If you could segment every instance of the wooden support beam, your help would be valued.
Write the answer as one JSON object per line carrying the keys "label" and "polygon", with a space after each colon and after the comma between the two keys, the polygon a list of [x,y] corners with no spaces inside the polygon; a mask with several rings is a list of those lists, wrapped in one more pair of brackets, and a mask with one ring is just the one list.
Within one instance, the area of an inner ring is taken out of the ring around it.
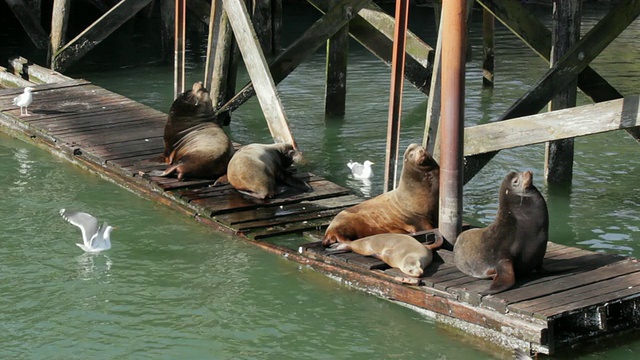
{"label": "wooden support beam", "polygon": [[[197,18],[203,25],[210,26],[210,19],[211,5],[205,0],[187,0],[187,8],[195,18]],[[215,5],[216,0],[211,3]]]}
{"label": "wooden support beam", "polygon": [[175,15],[175,5],[174,0],[160,0],[161,28],[161,46],[163,62],[168,63],[173,59],[174,51],[174,37]]}
{"label": "wooden support beam", "polygon": [[[441,94],[441,73],[442,33],[442,27],[438,26],[438,34],[433,65],[433,75],[431,79],[430,91],[428,96],[425,129],[422,144],[439,164],[439,137],[438,137],[440,122]],[[440,23],[442,5],[441,1],[434,1],[434,10],[436,13],[437,23]]]}
{"label": "wooden support beam", "polygon": [[283,11],[283,0],[272,0],[272,40],[273,42],[272,47],[275,54],[279,53],[283,47],[282,42]]}
{"label": "wooden support beam", "polygon": [[[550,64],[553,65],[559,59],[575,44],[580,40],[581,10],[581,0],[555,0],[553,6],[553,45]],[[544,176],[548,184],[571,184],[574,154],[574,142],[573,137],[546,143],[545,148],[545,161]],[[567,87],[556,95],[549,104],[549,111],[557,110],[576,106],[577,86],[577,79],[569,83]]]}
{"label": "wooden support beam", "polygon": [[242,54],[247,70],[256,89],[256,93],[263,112],[265,116],[271,134],[275,142],[280,143],[291,143],[297,150],[297,145],[291,133],[282,104],[279,97],[265,58],[262,52],[255,33],[252,26],[247,9],[243,1],[233,0],[223,0],[223,6],[229,17],[230,23]]}
{"label": "wooden support beam", "polygon": [[151,0],[122,0],[76,37],[68,43],[53,56],[53,64],[52,68],[58,71],[64,71],[72,64],[78,60],[143,8],[150,3]]}
{"label": "wooden support beam", "polygon": [[[585,69],[589,63],[636,18],[640,15],[640,0],[626,0],[611,11],[596,25],[553,66],[536,84],[501,116],[498,121],[534,114],[539,111],[561,90],[577,77],[579,73]],[[466,159],[465,168],[465,183],[479,172],[497,152],[493,152],[474,156]]]}
{"label": "wooden support beam", "polygon": [[[299,38],[290,45],[281,53],[276,58],[269,66],[269,70],[272,75],[274,83],[277,84],[285,78],[298,66],[313,53],[341,28],[346,25],[356,12],[372,0],[341,0],[338,4],[317,21]],[[218,115],[227,112],[233,111],[255,94],[254,85],[250,82],[243,87],[236,95],[221,108],[217,112]]]}
{"label": "wooden support beam", "polygon": [[5,0],[9,7],[21,24],[23,28],[35,46],[39,49],[46,49],[49,42],[47,33],[40,24],[40,17],[35,15],[29,3],[23,0]]}
{"label": "wooden support beam", "polygon": [[[339,29],[327,42],[326,59],[326,76],[325,99],[325,115],[329,117],[339,117],[344,116],[346,108],[346,87],[349,41],[348,24]],[[334,6],[338,4],[338,0],[331,0],[331,5]]]}
{"label": "wooden support beam", "polygon": [[272,15],[271,13],[272,9],[271,0],[253,0],[252,21],[258,39],[261,45],[264,54],[271,55],[273,52],[272,43],[273,45],[272,36]]}
{"label": "wooden support beam", "polygon": [[186,0],[175,0],[175,10],[174,39],[174,99],[176,99],[179,95],[185,91],[185,71],[186,35]]}
{"label": "wooden support beam", "polygon": [[22,57],[16,57],[9,60],[9,70],[16,75],[20,76],[24,79],[37,84],[63,82],[73,80],[73,79],[53,70],[38,65],[31,62],[27,59]]}
{"label": "wooden support beam", "polygon": [[53,56],[60,48],[65,41],[71,0],[54,0],[53,5],[51,24],[50,44],[47,63],[49,67],[53,68]]}
{"label": "wooden support beam", "polygon": [[[213,5],[210,9],[211,13],[211,17],[209,29],[206,64],[205,65],[205,87],[210,90],[210,95],[214,103],[214,109],[219,109],[235,92],[235,85],[237,73],[237,49],[228,17],[220,2],[213,1]],[[230,112],[225,112],[220,114],[218,120],[225,125],[230,124]]]}
{"label": "wooden support beam", "polygon": [[564,139],[606,132],[615,130],[632,128],[640,126],[640,96],[635,95],[619,99],[527,116],[465,128],[464,142],[464,156],[472,156],[485,153],[492,153],[500,150]]}
{"label": "wooden support beam", "polygon": [[384,187],[385,192],[395,189],[397,185],[397,164],[399,149],[403,86],[406,45],[406,35],[408,27],[409,7],[409,0],[398,0],[396,3],[395,15],[394,44],[392,58],[392,65],[389,104],[385,162]]}
{"label": "wooden support beam", "polygon": [[487,9],[483,9],[483,60],[483,87],[494,87],[494,52],[495,18]]}

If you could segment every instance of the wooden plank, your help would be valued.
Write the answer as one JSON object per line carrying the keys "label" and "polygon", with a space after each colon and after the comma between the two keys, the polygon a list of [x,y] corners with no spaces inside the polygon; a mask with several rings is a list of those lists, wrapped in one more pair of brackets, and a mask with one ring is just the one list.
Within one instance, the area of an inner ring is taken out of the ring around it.
{"label": "wooden plank", "polygon": [[31,9],[24,0],[5,0],[9,7],[21,24],[27,34],[38,49],[46,49],[48,42],[48,36],[47,34],[40,24],[40,19],[35,17]]}
{"label": "wooden plank", "polygon": [[308,230],[324,228],[330,223],[331,218],[324,218],[320,219],[307,221],[301,221],[265,228],[261,230],[257,229],[244,234],[246,236],[250,239],[256,240],[271,237],[303,232]]}
{"label": "wooden plank", "polygon": [[290,130],[284,110],[273,81],[265,58],[256,39],[256,34],[251,25],[246,7],[243,1],[223,0],[223,6],[227,13],[245,63],[248,72],[252,81],[255,86],[258,99],[266,119],[271,134],[275,142],[280,143],[288,143],[293,145],[297,150],[297,145]]}
{"label": "wooden plank", "polygon": [[28,81],[9,72],[8,72],[6,68],[0,66],[0,87],[5,87],[9,88],[18,87],[22,88],[27,87],[31,87],[35,86],[35,83]]}
{"label": "wooden plank", "polygon": [[245,232],[252,229],[286,225],[289,223],[311,221],[315,221],[322,218],[325,221],[330,222],[332,218],[336,216],[342,209],[338,208],[339,209],[332,209],[320,210],[312,212],[298,213],[286,216],[282,216],[274,218],[268,219],[251,221],[235,224],[234,228],[241,232]]}
{"label": "wooden plank", "polygon": [[58,71],[64,71],[73,63],[83,56],[143,8],[149,4],[151,0],[121,0],[91,25],[68,43],[53,55],[52,64],[52,68]]}
{"label": "wooden plank", "polygon": [[504,149],[587,135],[634,127],[640,126],[640,96],[636,95],[620,99],[523,117],[465,128],[464,139],[464,156],[472,156],[477,154],[492,153]]}
{"label": "wooden plank", "polygon": [[597,305],[605,305],[609,302],[620,302],[631,299],[637,299],[640,295],[636,286],[632,286],[627,288],[596,297],[582,299],[574,303],[544,310],[540,315],[542,316],[546,316],[551,319],[559,318],[563,316],[567,313]]}
{"label": "wooden plank", "polygon": [[[88,81],[80,79],[81,80],[72,80],[67,82],[61,83],[54,83],[38,85],[34,86],[34,93],[62,89],[79,86],[84,86],[90,83]],[[7,89],[0,89],[0,101],[5,101],[10,104],[15,96],[21,94],[24,90],[20,88],[9,88]]]}
{"label": "wooden plank", "polygon": [[[272,75],[274,83],[277,84],[283,80],[305,60],[310,56],[332,36],[349,22],[353,17],[356,12],[370,2],[370,0],[342,0],[336,5],[327,11],[324,16],[317,21],[298,38],[276,57],[269,66],[269,70]],[[221,108],[216,112],[219,114],[232,111],[236,109],[255,94],[254,84],[250,82],[243,87],[238,93]]]}
{"label": "wooden plank", "polygon": [[54,70],[43,67],[34,63],[23,57],[16,57],[9,59],[9,67],[13,73],[36,83],[62,83],[70,81],[85,81],[80,79],[75,80]]}
{"label": "wooden plank", "polygon": [[[559,91],[565,87],[614,39],[640,14],[640,2],[633,0],[626,0],[611,11],[599,22],[548,71],[530,90],[511,106],[499,120],[503,120],[537,113]],[[464,173],[466,184],[498,151],[491,152],[472,156],[466,158]]]}

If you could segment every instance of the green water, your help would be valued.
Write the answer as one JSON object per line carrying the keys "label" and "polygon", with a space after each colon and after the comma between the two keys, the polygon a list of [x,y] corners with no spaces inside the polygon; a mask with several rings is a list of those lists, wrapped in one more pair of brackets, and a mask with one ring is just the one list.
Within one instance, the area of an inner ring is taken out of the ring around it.
{"label": "green water", "polygon": [[[140,197],[30,145],[0,134],[0,287],[0,359],[143,358],[163,359],[291,358],[394,358],[463,359],[510,358],[510,354],[398,305],[349,288],[311,270],[262,251],[234,237],[217,233],[178,213]],[[508,171],[532,169],[535,182],[549,202],[552,241],[592,250],[640,257],[640,160],[638,144],[622,131],[577,139],[572,192],[552,195],[542,181],[544,147],[536,146],[503,151],[465,187],[464,214],[467,221],[482,225],[492,221],[497,207],[497,189]],[[364,196],[376,196],[382,189],[390,69],[352,42],[348,79],[348,109],[344,119],[325,119],[323,114],[324,56],[320,51],[278,86],[296,140],[310,162],[304,170],[315,172]],[[172,67],[157,63],[157,44],[140,35],[130,37],[122,32],[99,46],[67,74],[82,78],[166,112],[172,99]],[[475,23],[470,34],[474,55],[467,68],[465,113],[468,126],[496,119],[544,73],[546,64],[500,25],[496,37],[496,87],[492,90],[481,89],[480,26]],[[635,21],[592,65],[624,95],[638,94],[640,79],[639,21]],[[113,249],[102,254],[88,256],[73,244],[81,239],[78,229],[64,222],[58,213],[60,208],[80,209],[93,214],[117,227],[113,234]],[[257,102],[254,98],[234,113],[229,135],[239,143],[271,141]],[[401,149],[422,139],[426,99],[408,84],[404,95]],[[640,340],[633,336],[590,346],[584,352],[567,354],[566,358],[625,359],[639,356]],[[374,177],[370,185],[349,179],[346,164],[350,159],[375,161]],[[312,20],[306,7],[287,11],[287,22],[297,30],[285,32],[291,41]],[[415,9],[410,24],[422,23],[415,31],[433,44],[432,16],[429,10]],[[197,62],[200,44],[189,43],[188,82],[201,79],[203,65]],[[1,37],[0,54],[14,52],[31,57],[28,47]],[[603,13],[602,9],[591,9],[584,15],[584,34]],[[293,244],[304,240],[293,235],[277,241]],[[148,34],[150,30],[142,26],[137,33]],[[241,71],[241,86],[248,77]]]}

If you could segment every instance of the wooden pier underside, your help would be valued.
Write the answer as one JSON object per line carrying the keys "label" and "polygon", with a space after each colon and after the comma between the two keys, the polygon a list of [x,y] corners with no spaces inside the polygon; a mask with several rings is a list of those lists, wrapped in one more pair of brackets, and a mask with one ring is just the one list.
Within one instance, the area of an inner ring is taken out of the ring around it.
{"label": "wooden pier underside", "polygon": [[[556,244],[549,245],[545,261],[549,268],[577,266],[571,270],[525,279],[511,290],[492,296],[482,296],[478,293],[489,286],[489,280],[477,280],[463,275],[451,263],[451,253],[442,249],[422,279],[410,279],[376,259],[349,253],[328,253],[316,242],[304,244],[310,240],[300,236],[297,244],[285,246],[270,242],[270,237],[291,233],[311,232],[316,235],[341,210],[363,200],[344,188],[313,174],[296,174],[309,181],[314,190],[308,193],[285,193],[273,200],[259,201],[243,196],[228,185],[212,187],[213,180],[180,181],[176,179],[140,176],[138,172],[165,168],[165,165],[150,165],[144,161],[162,154],[165,114],[82,80],[68,81],[34,86],[34,103],[30,109],[32,116],[20,117],[18,108],[12,105],[12,99],[22,92],[22,88],[0,89],[0,123],[4,131],[44,148],[132,190],[184,212],[220,230],[235,233],[264,249],[315,269],[365,291],[393,300],[499,344],[549,354],[568,346],[637,327],[640,320],[640,266],[635,259],[597,253]],[[419,240],[428,241],[431,233],[416,235]]]}

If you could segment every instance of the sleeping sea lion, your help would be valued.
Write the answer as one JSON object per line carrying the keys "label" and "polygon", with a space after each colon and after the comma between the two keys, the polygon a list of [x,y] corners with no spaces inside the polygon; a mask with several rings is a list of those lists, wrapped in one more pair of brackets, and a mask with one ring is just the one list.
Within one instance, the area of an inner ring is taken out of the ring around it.
{"label": "sleeping sea lion", "polygon": [[398,187],[395,189],[341,211],[331,222],[326,230],[322,243],[326,247],[333,243],[357,239],[372,235],[386,233],[414,233],[420,231],[434,229],[438,223],[439,189],[439,166],[428,152],[421,146],[417,144],[410,144],[404,154],[403,166]]}
{"label": "sleeping sea lion", "polygon": [[547,245],[549,220],[546,202],[538,190],[532,183],[532,174],[529,170],[521,173],[512,172],[507,175],[501,184],[499,198],[499,207],[495,221],[485,228],[477,228],[468,230],[461,233],[456,240],[454,247],[454,261],[459,270],[468,275],[478,278],[490,278],[494,280],[489,289],[481,294],[493,294],[509,289],[514,285],[517,277],[528,274],[535,270],[541,271]]}
{"label": "sleeping sea lion", "polygon": [[173,101],[164,130],[164,151],[163,155],[166,163],[169,163],[169,157],[177,143],[183,136],[187,134],[186,130],[198,125],[205,123],[214,123],[223,126],[216,117],[208,90],[203,86],[202,82],[195,82],[190,90],[183,92]]}
{"label": "sleeping sea lion", "polygon": [[433,259],[433,251],[441,246],[443,242],[443,238],[437,235],[435,243],[426,245],[421,243],[410,235],[386,233],[369,236],[353,241],[346,241],[335,244],[330,248],[337,250],[343,250],[352,251],[359,254],[367,256],[373,256],[383,261],[391,267],[397,268],[407,275],[415,277],[421,277],[425,268],[430,265]]}
{"label": "sleeping sea lion", "polygon": [[236,152],[229,163],[227,171],[227,179],[234,188],[243,193],[261,199],[270,198],[277,194],[277,185],[287,185],[303,191],[309,191],[313,189],[305,182],[292,176],[287,170],[288,167],[302,159],[302,154],[294,149],[291,144],[283,143],[275,144],[250,144],[243,147]]}
{"label": "sleeping sea lion", "polygon": [[168,161],[171,166],[158,176],[167,176],[177,171],[177,178],[181,180],[185,178],[212,179],[217,179],[225,174],[227,169],[228,164],[234,152],[233,144],[222,129],[217,124],[211,123],[205,123],[187,129],[183,131],[184,135],[177,141],[168,157]]}

